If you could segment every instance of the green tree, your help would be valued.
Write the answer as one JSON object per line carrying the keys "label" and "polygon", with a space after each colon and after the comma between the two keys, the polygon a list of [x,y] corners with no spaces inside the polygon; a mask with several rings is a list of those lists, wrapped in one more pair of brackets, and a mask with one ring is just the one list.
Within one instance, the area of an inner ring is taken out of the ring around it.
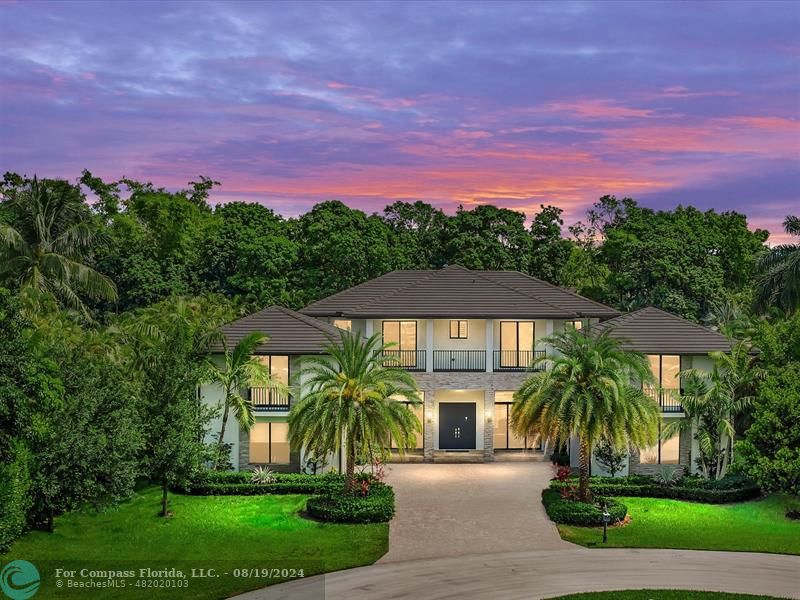
{"label": "green tree", "polygon": [[735,343],[729,353],[717,352],[709,353],[714,363],[711,373],[694,369],[683,371],[685,392],[680,398],[686,417],[672,422],[664,428],[663,437],[667,439],[679,431],[690,432],[696,428],[695,438],[699,449],[698,465],[705,478],[720,479],[725,476],[731,461],[736,432],[735,420],[745,413],[752,404],[757,383],[763,376],[763,372],[754,364],[755,358],[750,352],[750,345],[746,342]]}
{"label": "green tree", "polygon": [[439,269],[445,264],[444,247],[448,221],[449,219],[441,210],[419,200],[413,203],[398,201],[384,208],[384,220],[392,230],[391,243],[394,262],[393,267],[399,269]]}
{"label": "green tree", "polygon": [[343,450],[346,463],[346,489],[354,489],[354,474],[356,462],[359,457],[385,456],[393,438],[400,450],[412,447],[421,428],[420,420],[398,399],[418,404],[419,398],[414,380],[404,369],[394,366],[394,360],[385,358],[393,344],[382,345],[379,333],[364,341],[360,336],[342,330],[340,340],[327,347],[328,356],[309,357],[300,375],[308,390],[305,395],[291,410],[289,418],[289,439],[293,446],[307,448],[313,455],[320,456]]}
{"label": "green tree", "polygon": [[563,285],[563,272],[572,252],[572,243],[561,236],[561,229],[564,223],[562,218],[563,210],[557,207],[541,205],[541,210],[534,217],[530,226],[531,246],[529,262],[529,273],[534,276],[557,285]]}
{"label": "green tree", "polygon": [[[779,245],[773,248],[759,260],[758,265],[759,276],[756,287],[755,309],[760,312],[766,312],[768,308],[774,306],[788,313],[796,311],[800,305],[800,243]],[[787,216],[783,224],[786,233],[795,236],[800,236],[800,217],[794,216]]]}
{"label": "green tree", "polygon": [[115,300],[117,296],[114,283],[90,265],[92,252],[98,244],[98,233],[92,221],[91,214],[79,189],[64,180],[23,180],[22,186],[3,187],[0,229],[0,280],[12,281],[20,286],[53,295],[67,306],[87,312],[80,295],[98,299]]}
{"label": "green tree", "polygon": [[297,243],[290,239],[289,223],[271,210],[258,203],[234,202],[216,207],[213,217],[204,229],[204,237],[200,245],[199,276],[205,289],[234,298],[240,303],[259,308],[274,304],[298,308],[300,303],[290,284],[289,274],[296,268],[298,249]]}
{"label": "green tree", "polygon": [[760,386],[754,405],[754,416],[752,425],[747,431],[744,439],[736,444],[736,469],[746,474],[756,481],[762,489],[768,492],[790,493],[800,497],[800,363],[791,363],[784,368],[771,372]]}
{"label": "green tree", "polygon": [[168,491],[171,486],[187,483],[213,456],[204,442],[212,413],[198,398],[197,387],[203,378],[209,342],[222,321],[214,310],[216,302],[171,298],[159,304],[141,310],[127,318],[123,323],[128,348],[136,360],[135,364],[141,380],[143,405],[144,458],[148,476],[162,487],[162,516],[169,516],[168,503]]}
{"label": "green tree", "polygon": [[601,440],[595,449],[595,457],[598,463],[610,474],[612,478],[618,473],[622,471],[625,466],[625,462],[628,456],[627,448],[623,449],[619,449],[612,444],[605,440]]}
{"label": "green tree", "polygon": [[226,346],[223,355],[223,365],[218,365],[213,358],[207,360],[206,382],[218,384],[223,389],[222,416],[219,434],[216,467],[218,468],[228,459],[224,455],[224,437],[230,411],[232,410],[241,428],[247,431],[251,429],[255,421],[252,403],[246,391],[252,387],[261,387],[286,397],[289,392],[288,386],[272,378],[268,367],[253,355],[258,346],[267,342],[270,336],[259,332],[253,332],[244,337],[231,351]]}
{"label": "green tree", "polygon": [[589,465],[592,449],[604,439],[618,449],[649,446],[656,441],[660,416],[658,406],[632,381],[645,382],[653,380],[647,360],[642,354],[624,351],[618,341],[603,333],[599,335],[586,335],[571,328],[545,339],[555,353],[548,359],[551,369],[531,375],[514,395],[510,423],[518,435],[537,435],[557,445],[565,444],[575,436],[579,442],[579,498],[585,502],[590,498],[589,481]]}
{"label": "green tree", "polygon": [[527,272],[531,243],[531,238],[525,228],[525,215],[519,212],[489,205],[480,205],[469,211],[460,205],[455,216],[448,221],[447,241],[445,251],[446,260],[450,264],[458,264],[470,269],[485,270],[515,270]]}
{"label": "green tree", "polygon": [[301,216],[293,225],[293,237],[299,248],[298,266],[294,283],[302,292],[301,305],[324,297],[386,273],[392,269],[392,260],[389,240],[391,231],[379,216],[366,216],[363,212],[349,208],[339,201],[329,201],[318,204],[309,212]]}

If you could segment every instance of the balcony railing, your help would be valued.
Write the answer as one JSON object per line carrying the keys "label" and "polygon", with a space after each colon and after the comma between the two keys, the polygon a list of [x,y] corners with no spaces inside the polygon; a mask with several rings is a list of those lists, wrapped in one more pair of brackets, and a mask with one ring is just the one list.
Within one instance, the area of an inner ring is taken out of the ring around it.
{"label": "balcony railing", "polygon": [[289,396],[268,388],[258,387],[253,388],[249,388],[248,393],[249,398],[255,410],[259,412],[273,412],[288,411],[290,407]]}
{"label": "balcony railing", "polygon": [[433,371],[436,372],[448,371],[453,372],[482,372],[486,370],[486,352],[483,350],[434,350],[433,355]]}
{"label": "balcony railing", "polygon": [[662,412],[665,413],[680,413],[684,411],[680,401],[680,395],[681,391],[678,389],[668,389],[646,388],[645,393],[650,397],[657,401]]}
{"label": "balcony railing", "polygon": [[426,371],[426,350],[387,350],[383,352],[387,366],[394,366],[401,367],[409,371]]}
{"label": "balcony railing", "polygon": [[534,365],[534,360],[544,357],[547,353],[543,350],[530,351],[504,350],[494,350],[494,370],[501,372],[543,371],[546,368],[544,362],[540,362]]}

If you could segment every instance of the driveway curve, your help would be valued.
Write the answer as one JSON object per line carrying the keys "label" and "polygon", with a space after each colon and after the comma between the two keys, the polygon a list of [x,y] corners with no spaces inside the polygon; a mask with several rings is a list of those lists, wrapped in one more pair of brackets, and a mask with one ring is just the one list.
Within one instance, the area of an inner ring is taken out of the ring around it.
{"label": "driveway curve", "polygon": [[241,600],[440,600],[457,598],[461,600],[530,600],[580,592],[647,588],[701,590],[770,595],[788,598],[800,598],[800,556],[682,550],[622,549],[576,549],[559,551],[536,551],[464,556],[378,564],[309,578],[258,590],[236,597]]}

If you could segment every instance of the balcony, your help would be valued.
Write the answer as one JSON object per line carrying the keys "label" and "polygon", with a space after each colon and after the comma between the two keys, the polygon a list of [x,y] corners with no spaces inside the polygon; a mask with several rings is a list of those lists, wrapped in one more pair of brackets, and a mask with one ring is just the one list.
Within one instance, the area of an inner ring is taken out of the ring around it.
{"label": "balcony", "polygon": [[415,372],[424,372],[426,369],[426,350],[386,350],[384,354],[387,366],[395,366],[403,368],[408,371]]}
{"label": "balcony", "polygon": [[502,350],[495,350],[493,366],[495,372],[512,372],[541,371],[545,370],[545,366],[544,362],[539,362],[534,365],[534,361],[542,358],[546,356],[546,352],[543,350],[530,351]]}
{"label": "balcony", "polygon": [[662,413],[683,413],[683,408],[680,401],[681,389],[662,389],[649,388],[644,390],[645,394],[658,402],[660,408]]}
{"label": "balcony", "polygon": [[255,411],[260,412],[284,412],[290,410],[289,396],[276,391],[261,387],[248,388],[248,398],[252,404]]}
{"label": "balcony", "polygon": [[485,372],[486,368],[486,351],[482,350],[433,350],[433,372]]}

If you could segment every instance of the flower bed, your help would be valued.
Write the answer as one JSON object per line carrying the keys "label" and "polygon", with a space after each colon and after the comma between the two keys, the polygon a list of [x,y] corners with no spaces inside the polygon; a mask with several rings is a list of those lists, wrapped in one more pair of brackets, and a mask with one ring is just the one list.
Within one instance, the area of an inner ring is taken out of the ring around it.
{"label": "flower bed", "polygon": [[609,523],[613,524],[624,520],[627,514],[627,508],[622,502],[596,496],[593,503],[585,503],[570,499],[562,498],[560,491],[555,489],[545,489],[542,493],[542,502],[549,517],[554,523],[584,526],[594,526],[603,525],[603,504],[605,504],[609,513]]}
{"label": "flower bed", "polygon": [[394,515],[395,510],[393,489],[389,486],[378,482],[374,482],[368,485],[368,489],[364,495],[360,490],[353,493],[341,491],[333,494],[313,497],[308,500],[307,507],[308,514],[315,518],[326,521],[340,523],[377,523],[390,521]]}
{"label": "flower bed", "polygon": [[[604,477],[591,477],[591,492],[604,496],[624,496],[662,498],[692,501],[715,504],[737,502],[753,499],[760,495],[760,489],[751,481],[738,475],[732,475],[717,481],[706,480],[696,476],[688,476],[671,485],[662,484],[647,476],[635,475],[616,478]],[[550,487],[557,490],[563,487],[577,485],[577,479],[571,478],[565,481],[552,480]]]}

